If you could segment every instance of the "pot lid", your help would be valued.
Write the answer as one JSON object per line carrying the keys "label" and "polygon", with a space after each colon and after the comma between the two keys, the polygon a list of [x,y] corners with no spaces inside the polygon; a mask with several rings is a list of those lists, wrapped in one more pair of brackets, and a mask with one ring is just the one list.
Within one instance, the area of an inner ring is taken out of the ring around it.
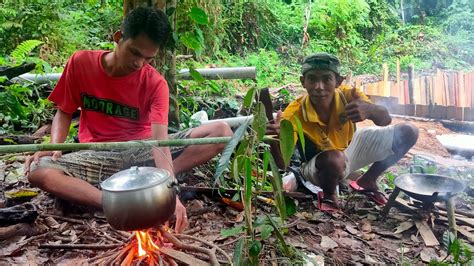
{"label": "pot lid", "polygon": [[166,170],[153,167],[140,167],[134,166],[129,169],[123,170],[116,173],[101,183],[101,187],[103,190],[121,192],[129,191],[147,188],[160,184],[168,180],[171,174]]}

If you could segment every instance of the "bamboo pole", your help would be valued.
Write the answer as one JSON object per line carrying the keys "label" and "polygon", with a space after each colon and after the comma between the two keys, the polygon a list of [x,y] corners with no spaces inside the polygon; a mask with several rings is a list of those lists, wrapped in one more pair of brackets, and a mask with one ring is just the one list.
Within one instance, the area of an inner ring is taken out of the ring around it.
{"label": "bamboo pole", "polygon": [[[197,138],[179,139],[157,140],[141,140],[122,142],[102,142],[80,143],[68,143],[46,144],[34,144],[12,145],[0,145],[0,154],[5,153],[18,153],[25,152],[48,151],[67,151],[90,150],[101,150],[122,149],[126,149],[146,147],[164,147],[177,146],[200,145],[212,144],[227,143],[233,138],[231,137],[210,137],[208,138]],[[265,136],[263,140],[267,142],[276,140],[271,136]]]}
{"label": "bamboo pole", "polygon": [[173,146],[202,145],[209,144],[228,143],[232,137],[214,137],[212,138],[197,138],[179,139],[155,140],[119,142],[104,142],[100,143],[96,142],[86,143],[69,143],[47,144],[35,144],[13,145],[0,145],[0,153],[32,152],[37,151],[57,151],[90,150],[126,149],[143,147],[158,146],[158,147]]}

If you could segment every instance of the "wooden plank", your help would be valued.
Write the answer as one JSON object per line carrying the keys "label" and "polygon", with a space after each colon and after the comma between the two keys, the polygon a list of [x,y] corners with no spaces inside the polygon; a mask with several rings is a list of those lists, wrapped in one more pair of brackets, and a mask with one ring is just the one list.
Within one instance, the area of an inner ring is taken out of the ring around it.
{"label": "wooden plank", "polygon": [[458,78],[459,96],[459,107],[468,107],[467,103],[466,94],[464,83],[464,75],[462,72],[458,72]]}
{"label": "wooden plank", "polygon": [[402,90],[402,85],[400,80],[401,78],[400,64],[400,60],[401,59],[397,58],[396,65],[396,87],[397,93],[396,97],[400,98],[399,99],[399,103],[402,103],[403,95],[404,90]]}
{"label": "wooden plank", "polygon": [[413,64],[410,64],[408,67],[408,86],[409,102],[410,104],[414,104],[415,103],[414,94],[414,86],[415,88],[414,81],[415,77],[414,76],[414,68]]}
{"label": "wooden plank", "polygon": [[159,251],[164,254],[184,264],[195,266],[193,265],[204,266],[210,266],[211,264],[204,261],[196,258],[190,255],[177,250],[165,247],[161,247]]}
{"label": "wooden plank", "polygon": [[430,109],[428,105],[417,105],[416,108],[416,116],[419,117],[429,117],[430,113]]}
{"label": "wooden plank", "polygon": [[461,226],[458,226],[457,229],[458,232],[466,237],[470,243],[474,243],[474,234],[468,231],[465,227]]}
{"label": "wooden plank", "polygon": [[424,242],[427,247],[434,246],[439,246],[439,242],[438,241],[434,235],[432,231],[429,227],[425,221],[415,221],[415,224],[419,231],[421,236],[424,241]]}

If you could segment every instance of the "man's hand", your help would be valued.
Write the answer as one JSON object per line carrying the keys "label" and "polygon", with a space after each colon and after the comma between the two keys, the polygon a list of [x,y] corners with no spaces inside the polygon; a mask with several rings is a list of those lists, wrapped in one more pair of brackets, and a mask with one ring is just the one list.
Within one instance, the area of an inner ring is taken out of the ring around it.
{"label": "man's hand", "polygon": [[360,99],[360,96],[357,94],[355,86],[351,91],[352,95],[352,101],[348,104],[345,107],[345,111],[348,119],[356,123],[356,122],[360,122],[365,120],[371,117],[373,110],[373,105]]}
{"label": "man's hand", "polygon": [[188,221],[186,211],[186,209],[177,196],[176,201],[175,217],[176,215],[175,232],[177,233],[181,233],[188,225]]}
{"label": "man's hand", "polygon": [[278,111],[277,114],[276,119],[273,121],[269,121],[269,123],[267,126],[266,131],[266,135],[276,135],[278,136],[280,132],[280,123],[282,116],[282,111]]}
{"label": "man's hand", "polygon": [[52,156],[52,160],[55,161],[62,156],[62,152],[60,151],[39,151],[32,155],[27,157],[25,163],[25,176],[28,176],[30,171],[30,166],[32,162],[36,164],[38,164],[41,157],[48,156]]}

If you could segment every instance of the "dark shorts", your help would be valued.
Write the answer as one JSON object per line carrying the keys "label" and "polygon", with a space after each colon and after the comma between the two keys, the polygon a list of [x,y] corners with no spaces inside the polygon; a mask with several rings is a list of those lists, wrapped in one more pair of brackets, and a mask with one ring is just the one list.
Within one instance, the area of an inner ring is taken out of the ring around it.
{"label": "dark shorts", "polygon": [[[41,168],[52,168],[63,171],[67,175],[79,178],[92,184],[97,185],[114,174],[122,170],[130,168],[132,166],[155,166],[154,159],[152,153],[152,147],[145,147],[141,148],[122,150],[96,151],[87,150],[74,152],[62,155],[58,160],[53,161],[51,156],[41,157],[38,164],[31,163],[31,171]],[[188,130],[169,135],[169,139],[185,139],[189,137],[192,130]],[[173,160],[181,154],[185,147],[180,147],[172,146],[170,149]]]}

